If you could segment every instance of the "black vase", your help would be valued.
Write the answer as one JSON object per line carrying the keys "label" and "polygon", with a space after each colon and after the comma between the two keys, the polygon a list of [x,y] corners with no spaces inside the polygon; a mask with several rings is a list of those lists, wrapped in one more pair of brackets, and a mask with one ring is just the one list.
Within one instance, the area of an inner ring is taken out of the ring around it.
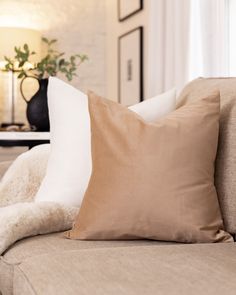
{"label": "black vase", "polygon": [[[49,123],[48,106],[47,93],[48,79],[44,79],[38,80],[37,78],[37,80],[39,84],[39,88],[38,90],[33,96],[30,100],[27,100],[22,93],[22,97],[23,97],[27,104],[26,114],[27,116],[28,121],[32,128],[36,129],[36,131],[49,131],[50,127]],[[22,85],[23,81],[23,79],[21,84]],[[22,86],[21,88],[22,91]]]}

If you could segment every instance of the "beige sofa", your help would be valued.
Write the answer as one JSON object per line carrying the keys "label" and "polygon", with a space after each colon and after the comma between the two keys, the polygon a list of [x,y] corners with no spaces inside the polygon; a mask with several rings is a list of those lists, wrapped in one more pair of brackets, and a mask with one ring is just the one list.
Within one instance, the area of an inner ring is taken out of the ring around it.
{"label": "beige sofa", "polygon": [[[0,294],[5,295],[12,294],[29,295],[33,294],[48,295],[74,295],[106,295],[110,294],[129,295],[155,295],[190,295],[194,294],[215,295],[219,294],[236,295],[236,250],[235,243],[221,244],[184,244],[150,241],[76,241],[64,239],[61,233],[57,233],[28,238],[18,242],[5,252],[0,261]],[[217,160],[216,183],[218,193],[221,197],[220,203],[226,227],[233,235],[236,222],[236,173],[236,138],[236,111],[233,110],[236,105],[236,79],[198,79],[187,86],[181,94],[179,105],[183,104],[190,99],[196,99],[199,94],[204,94],[217,87],[221,90],[222,104],[219,149]],[[229,180],[222,181],[225,174],[229,175]],[[2,168],[2,174],[7,166],[3,163]],[[235,136],[232,131],[235,126]],[[227,194],[233,196],[228,199]]]}

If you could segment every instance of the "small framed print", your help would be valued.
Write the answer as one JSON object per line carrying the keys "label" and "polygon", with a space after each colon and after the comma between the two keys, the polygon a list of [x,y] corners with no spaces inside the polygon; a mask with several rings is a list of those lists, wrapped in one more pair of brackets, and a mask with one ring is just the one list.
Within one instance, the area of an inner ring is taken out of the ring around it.
{"label": "small framed print", "polygon": [[139,27],[119,37],[119,43],[118,54],[119,58],[118,63],[118,71],[119,69],[118,78],[118,87],[119,91],[118,95],[119,101],[122,105],[129,106],[138,103],[143,100],[143,27]]}
{"label": "small framed print", "polygon": [[137,13],[139,11],[143,9],[143,0],[118,0],[118,15],[119,21],[122,21]]}

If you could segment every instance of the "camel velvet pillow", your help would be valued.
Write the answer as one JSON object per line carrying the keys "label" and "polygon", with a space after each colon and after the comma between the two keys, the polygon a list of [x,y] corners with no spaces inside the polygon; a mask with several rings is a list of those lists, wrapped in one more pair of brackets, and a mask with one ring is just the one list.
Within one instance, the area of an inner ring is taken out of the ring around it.
{"label": "camel velvet pillow", "polygon": [[70,238],[77,239],[102,240],[109,239],[139,239],[144,238],[158,240],[185,242],[224,242],[232,241],[232,237],[223,229],[223,224],[214,183],[214,164],[216,155],[219,123],[220,99],[218,92],[187,105],[175,111],[166,117],[153,123],[146,122],[139,115],[116,103],[99,97],[92,93],[89,94],[89,107],[91,120],[92,140],[92,152],[93,170],[89,185],[73,229],[65,235]]}

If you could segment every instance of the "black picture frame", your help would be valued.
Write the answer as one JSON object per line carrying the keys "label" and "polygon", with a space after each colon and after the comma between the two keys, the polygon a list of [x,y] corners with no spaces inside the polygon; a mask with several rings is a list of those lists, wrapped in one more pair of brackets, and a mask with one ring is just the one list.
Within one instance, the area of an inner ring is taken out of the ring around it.
{"label": "black picture frame", "polygon": [[[132,10],[128,10],[128,5],[127,8],[127,12],[122,14],[122,9],[123,5],[125,7],[130,0],[117,0],[118,8],[118,20],[121,22],[127,19],[143,9],[143,0],[136,0],[138,3],[137,7],[136,7]],[[124,11],[124,8],[123,9]]]}
{"label": "black picture frame", "polygon": [[144,30],[142,26],[133,29],[122,35],[118,39],[118,102],[126,106],[132,105],[143,101],[144,97],[144,74],[143,55],[144,51],[143,48]]}

